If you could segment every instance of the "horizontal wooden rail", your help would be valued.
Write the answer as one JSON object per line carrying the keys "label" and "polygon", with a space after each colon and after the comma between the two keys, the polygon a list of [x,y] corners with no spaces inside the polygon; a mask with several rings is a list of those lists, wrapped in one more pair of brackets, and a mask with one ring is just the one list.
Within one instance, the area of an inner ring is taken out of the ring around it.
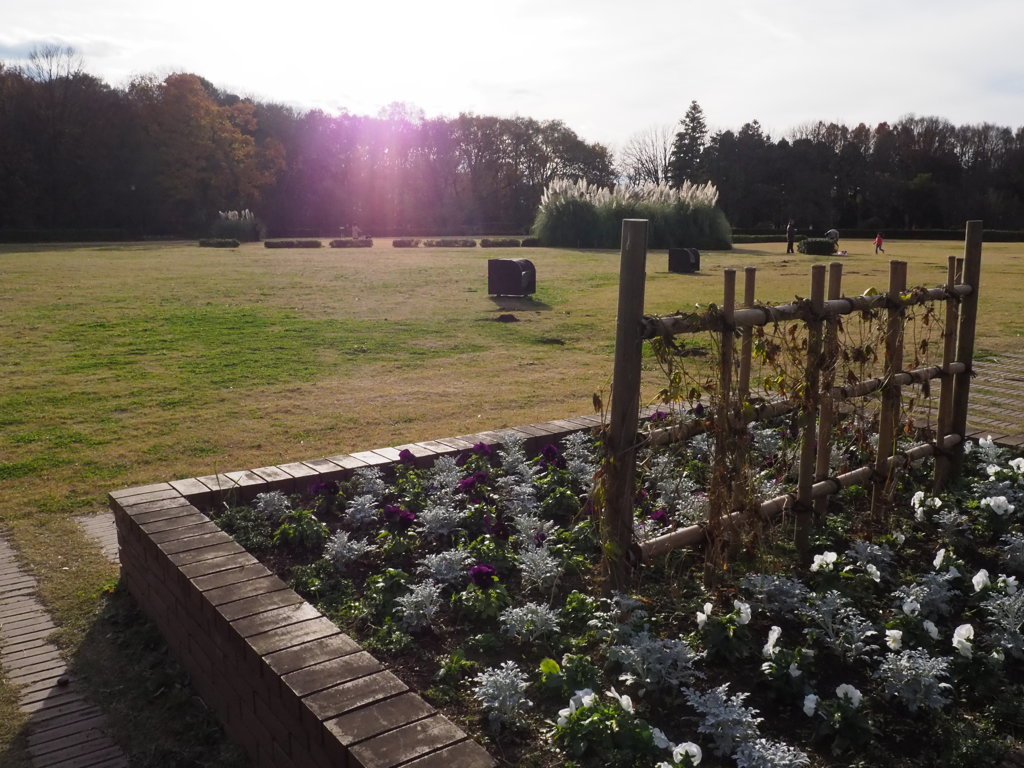
{"label": "horizontal wooden rail", "polygon": [[[892,299],[886,293],[842,298],[825,301],[819,319],[851,314],[855,312],[887,307],[891,305],[907,307],[932,301],[947,300],[952,295],[959,299],[970,295],[973,289],[969,284],[959,284],[948,290],[945,286],[910,292],[897,299]],[[724,328],[724,323],[718,310],[702,313],[685,313],[663,316],[644,316],[641,321],[642,325],[641,334],[646,339],[709,331],[721,332]],[[798,302],[774,307],[754,307],[733,310],[732,328],[740,328],[771,324],[776,322],[813,319],[810,302]]]}
{"label": "horizontal wooden rail", "polygon": [[[892,378],[892,383],[902,386],[919,383],[949,375],[961,374],[967,370],[966,364],[958,361],[945,366],[930,366],[902,372],[895,374]],[[872,379],[861,381],[855,384],[835,387],[831,390],[832,397],[841,400],[868,395],[883,388],[889,382],[883,377],[877,377]]]}
{"label": "horizontal wooden rail", "polygon": [[[642,558],[645,562],[679,548],[700,543],[705,539],[705,525],[695,524],[649,540],[640,545]],[[812,486],[811,499],[836,494],[844,488],[867,482],[876,470],[874,466],[864,466],[849,472],[817,482]],[[890,457],[886,463],[886,473],[912,462],[948,450],[962,442],[962,435],[947,435],[942,442],[941,451],[937,451],[935,443],[923,443]],[[795,494],[786,494],[762,502],[757,512],[763,516],[773,515],[794,506],[796,499]],[[722,519],[725,525],[743,515],[744,511],[734,511]]]}

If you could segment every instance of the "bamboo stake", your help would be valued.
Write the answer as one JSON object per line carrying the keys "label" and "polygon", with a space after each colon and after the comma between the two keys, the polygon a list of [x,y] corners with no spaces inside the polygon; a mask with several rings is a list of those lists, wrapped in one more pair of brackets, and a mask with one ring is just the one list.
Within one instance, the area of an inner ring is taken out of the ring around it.
{"label": "bamboo stake", "polygon": [[[963,300],[960,313],[957,346],[957,361],[965,364],[968,368],[965,372],[957,375],[954,380],[952,415],[950,426],[952,433],[965,436],[968,413],[970,382],[973,371],[973,362],[978,304],[983,234],[982,220],[972,220],[967,222],[965,240],[964,263],[964,282],[973,289]],[[956,452],[952,459],[951,477],[959,477],[963,466],[963,450]]]}
{"label": "bamboo stake", "polygon": [[[824,332],[822,369],[823,375],[821,386],[822,397],[819,410],[819,422],[817,456],[814,479],[817,483],[827,477],[830,464],[835,410],[834,395],[832,391],[835,380],[839,346],[839,325],[838,316],[828,319]],[[835,300],[841,296],[842,262],[832,262],[829,266],[827,300]],[[825,513],[827,505],[827,498],[823,496],[815,499],[815,512],[819,517]]]}
{"label": "bamboo stake", "polygon": [[[752,359],[752,346],[753,326],[745,326],[741,335],[741,344],[738,392],[740,400],[744,402],[748,400]],[[756,268],[747,266],[744,270],[744,289],[743,306],[748,308],[753,306],[755,299]]]}
{"label": "bamboo stake", "polygon": [[732,269],[724,269],[723,302],[721,312],[723,327],[720,334],[719,388],[717,408],[714,417],[715,454],[712,469],[712,488],[709,525],[716,526],[720,515],[727,511],[727,505],[732,503],[734,496],[729,490],[734,479],[729,477],[728,459],[731,451],[730,439],[733,432],[733,414],[732,377],[734,361],[735,339],[731,323],[735,305],[736,271]]}
{"label": "bamboo stake", "polygon": [[822,321],[820,313],[825,300],[825,265],[814,264],[811,271],[811,317],[807,322],[806,392],[800,420],[801,436],[801,447],[798,480],[796,523],[796,548],[803,559],[808,555],[810,535],[813,523],[811,490],[814,482],[815,468],[818,408],[820,400],[820,370],[822,362]]}
{"label": "bamboo stake", "polygon": [[622,589],[628,581],[631,568],[629,557],[633,542],[633,506],[636,440],[638,423],[642,354],[642,340],[640,336],[640,319],[643,313],[648,221],[627,218],[622,223],[618,309],[616,328],[616,342],[611,409],[607,439],[607,463],[604,476],[605,504],[603,520],[604,556],[604,572],[610,589]]}
{"label": "bamboo stake", "polygon": [[890,265],[890,275],[888,297],[891,301],[887,314],[885,341],[884,375],[886,382],[882,389],[882,398],[878,429],[878,440],[875,465],[878,472],[874,480],[871,504],[871,515],[878,520],[885,501],[887,477],[882,477],[887,460],[894,452],[901,402],[901,389],[893,377],[902,370],[904,308],[898,304],[898,300],[906,285],[906,261],[891,260]]}
{"label": "bamboo stake", "polygon": [[[946,308],[943,333],[943,366],[947,372],[942,378],[938,410],[936,439],[941,441],[951,430],[954,379],[949,370],[954,361],[956,352],[956,331],[959,314],[958,302],[951,298],[946,301]],[[938,454],[935,463],[933,481],[933,492],[938,493],[943,489],[952,470],[952,464],[949,457],[943,454]],[[947,288],[951,289],[962,278],[963,260],[951,255],[948,259],[947,272]]]}

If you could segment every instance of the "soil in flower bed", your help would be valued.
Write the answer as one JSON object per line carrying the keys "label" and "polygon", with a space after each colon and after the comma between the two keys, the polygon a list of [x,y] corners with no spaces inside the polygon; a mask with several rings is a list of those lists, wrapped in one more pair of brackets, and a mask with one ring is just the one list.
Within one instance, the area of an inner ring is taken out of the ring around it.
{"label": "soil in flower bed", "polygon": [[[584,434],[531,459],[514,440],[495,452],[482,444],[458,460],[443,458],[430,469],[415,468],[411,455],[386,479],[378,470],[363,470],[346,484],[323,483],[303,498],[263,493],[252,507],[225,508],[214,519],[445,714],[466,727],[502,764],[529,766],[690,766],[699,754],[702,766],[998,765],[1024,723],[1024,591],[1017,590],[1017,576],[1024,574],[1024,461],[985,441],[966,458],[970,473],[950,494],[930,495],[925,465],[902,476],[884,521],[867,516],[867,493],[854,487],[835,499],[818,525],[810,568],[799,568],[786,523],[736,531],[732,560],[708,581],[702,552],[681,551],[645,565],[628,595],[602,593],[597,566],[602,552],[590,493],[601,447]],[[636,494],[636,529],[642,539],[704,518],[710,441],[698,438],[687,445],[645,454]],[[753,478],[767,497],[794,478],[792,433],[785,425],[754,432]]]}

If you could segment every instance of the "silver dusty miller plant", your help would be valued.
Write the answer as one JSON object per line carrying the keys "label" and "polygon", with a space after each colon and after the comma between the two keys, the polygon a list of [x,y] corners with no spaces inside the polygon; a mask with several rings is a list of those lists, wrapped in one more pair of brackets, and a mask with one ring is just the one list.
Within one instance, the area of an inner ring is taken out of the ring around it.
{"label": "silver dusty miller plant", "polygon": [[653,636],[645,629],[634,634],[630,633],[625,642],[610,646],[607,659],[619,662],[624,669],[619,679],[628,684],[637,686],[642,690],[672,687],[691,683],[702,675],[693,666],[704,655],[695,652],[682,638],[659,638]]}
{"label": "silver dusty miller plant", "polygon": [[429,626],[445,602],[441,599],[441,585],[431,581],[426,581],[412,587],[410,592],[398,597],[396,601],[403,611],[401,623],[404,629],[417,630]]}
{"label": "silver dusty miller plant", "polygon": [[340,530],[325,544],[325,555],[338,570],[344,570],[348,565],[376,549],[377,548],[365,540],[353,538],[349,531]]}
{"label": "silver dusty miller plant", "polygon": [[760,737],[740,744],[733,756],[736,761],[737,768],[796,768],[809,765],[810,761],[807,755],[798,749],[781,742]]}
{"label": "silver dusty miller plant", "polygon": [[473,695],[481,704],[493,728],[498,728],[502,725],[514,725],[522,721],[523,717],[533,703],[524,696],[530,680],[514,661],[505,661],[498,667],[490,668],[479,673],[474,678]]}
{"label": "silver dusty miller plant", "polygon": [[520,641],[527,641],[532,642],[545,637],[556,635],[559,631],[559,615],[557,611],[545,605],[530,602],[520,606],[507,608],[500,614],[499,619],[502,626],[502,632]]}
{"label": "silver dusty miller plant", "polygon": [[809,623],[814,625],[803,630],[810,639],[818,641],[849,662],[879,648],[869,640],[878,634],[873,625],[851,606],[849,599],[834,590],[815,598],[799,612]]}
{"label": "silver dusty miller plant", "polygon": [[274,521],[278,521],[285,517],[292,509],[291,504],[287,497],[281,491],[272,491],[259,494],[255,497],[254,504],[255,511],[262,517],[268,520]]}
{"label": "silver dusty miller plant", "polygon": [[458,584],[466,580],[469,568],[473,563],[473,557],[464,550],[454,549],[426,555],[420,563],[417,569],[417,573],[426,575],[440,583],[450,585]]}
{"label": "silver dusty miller plant", "polygon": [[910,712],[915,712],[919,709],[939,709],[950,701],[945,692],[951,690],[951,686],[942,680],[948,677],[950,659],[945,657],[931,657],[925,649],[917,648],[889,654],[883,659],[875,676],[882,684],[883,695],[895,698],[904,704]]}
{"label": "silver dusty miller plant", "polygon": [[708,736],[713,740],[713,750],[715,754],[724,757],[732,754],[741,745],[759,737],[759,725],[764,718],[758,717],[758,710],[742,705],[748,694],[742,692],[728,696],[728,684],[724,684],[705,693],[701,693],[691,688],[684,689],[686,700],[703,718],[697,731]]}

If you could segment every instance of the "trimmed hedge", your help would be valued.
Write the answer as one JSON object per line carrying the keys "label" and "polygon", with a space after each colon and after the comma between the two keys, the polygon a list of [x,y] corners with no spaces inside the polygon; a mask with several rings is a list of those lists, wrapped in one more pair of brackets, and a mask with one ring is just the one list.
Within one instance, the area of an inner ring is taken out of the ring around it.
{"label": "trimmed hedge", "polygon": [[480,241],[480,247],[484,248],[501,247],[521,247],[522,241],[517,238],[482,238]]}
{"label": "trimmed hedge", "polygon": [[476,247],[476,239],[454,238],[442,238],[440,239],[429,239],[423,240],[424,247]]}
{"label": "trimmed hedge", "polygon": [[836,246],[834,242],[827,238],[807,238],[798,243],[797,250],[801,253],[811,255],[821,255],[825,256],[832,255],[836,252]]}
{"label": "trimmed hedge", "polygon": [[536,237],[526,237],[521,240],[521,247],[540,247],[541,243],[540,239]]}
{"label": "trimmed hedge", "polygon": [[268,240],[263,243],[266,248],[319,248],[323,246],[320,240],[302,239],[284,239],[280,240]]}
{"label": "trimmed hedge", "polygon": [[419,238],[397,238],[392,241],[392,246],[395,248],[418,248],[421,242]]}
{"label": "trimmed hedge", "polygon": [[200,247],[225,248],[239,247],[240,243],[237,239],[225,238],[206,238],[204,239],[200,239],[198,243]]}
{"label": "trimmed hedge", "polygon": [[366,237],[358,238],[344,238],[331,240],[329,244],[331,248],[353,248],[372,247],[373,243],[372,238]]}

